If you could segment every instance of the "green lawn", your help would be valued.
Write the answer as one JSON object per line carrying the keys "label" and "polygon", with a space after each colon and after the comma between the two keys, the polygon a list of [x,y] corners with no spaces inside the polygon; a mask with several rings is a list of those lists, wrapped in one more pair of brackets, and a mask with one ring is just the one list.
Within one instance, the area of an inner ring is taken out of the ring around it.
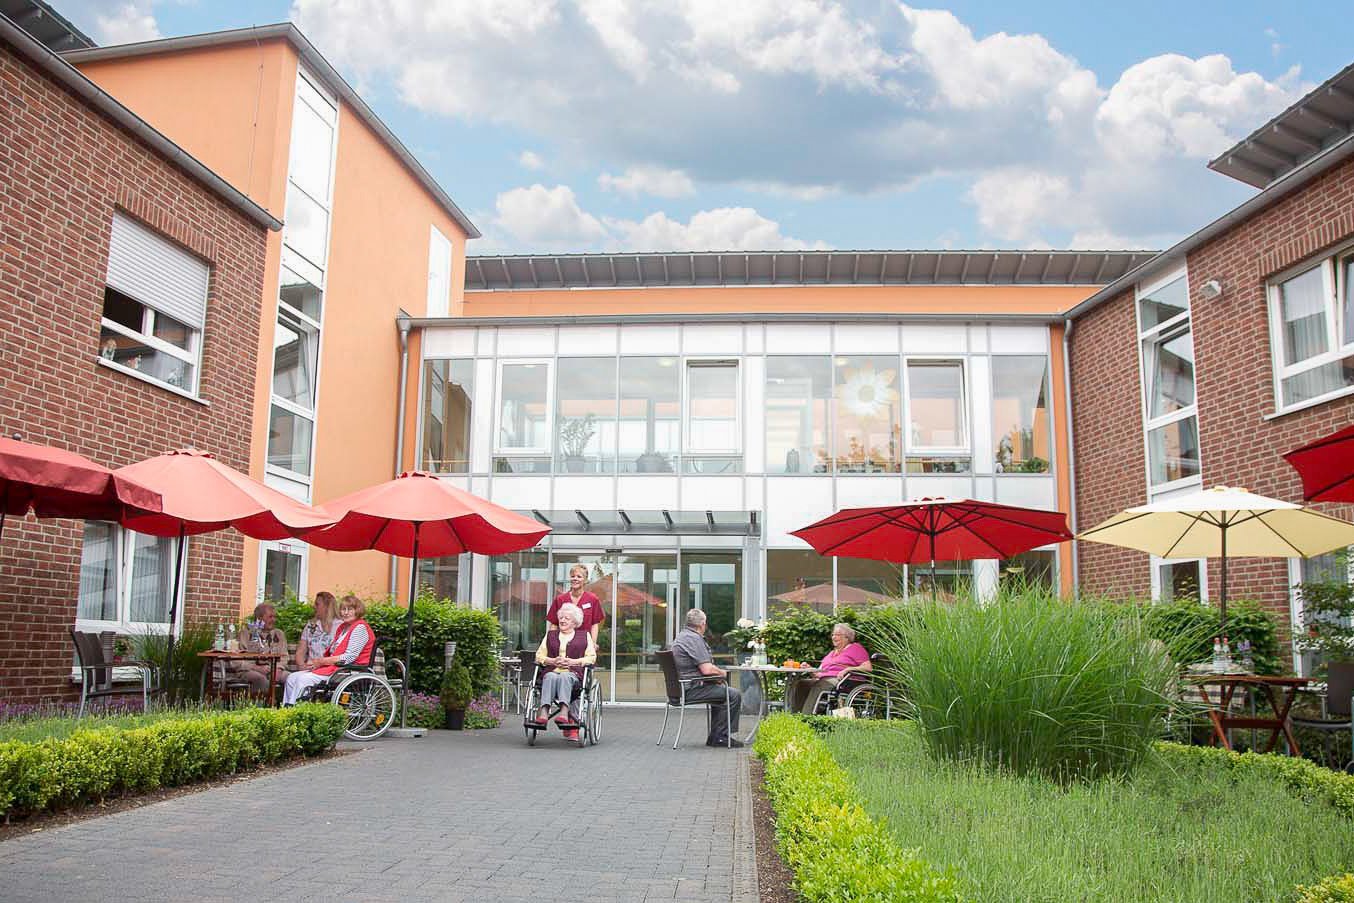
{"label": "green lawn", "polygon": [[870,814],[886,822],[904,847],[916,847],[932,865],[954,868],[969,899],[985,901],[1172,901],[1292,901],[1296,884],[1312,884],[1325,877],[1354,869],[1354,824],[1324,804],[1305,803],[1274,782],[1238,782],[1194,764],[1172,768],[1154,755],[1129,779],[1061,787],[1039,778],[1012,778],[970,767],[934,763],[926,754],[914,725],[895,730],[869,730],[845,725],[825,737],[831,752],[856,782]]}

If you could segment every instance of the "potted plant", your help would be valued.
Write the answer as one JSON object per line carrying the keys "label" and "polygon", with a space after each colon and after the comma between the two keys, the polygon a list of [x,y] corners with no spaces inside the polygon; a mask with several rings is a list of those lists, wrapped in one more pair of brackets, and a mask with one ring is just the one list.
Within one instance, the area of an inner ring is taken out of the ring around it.
{"label": "potted plant", "polygon": [[474,695],[469,670],[461,662],[453,661],[445,672],[440,691],[440,699],[445,715],[445,724],[448,730],[463,730],[466,709]]}
{"label": "potted plant", "polygon": [[595,434],[595,417],[591,413],[582,417],[563,420],[559,432],[559,443],[566,471],[575,473],[582,472],[585,463],[584,454],[588,443]]}

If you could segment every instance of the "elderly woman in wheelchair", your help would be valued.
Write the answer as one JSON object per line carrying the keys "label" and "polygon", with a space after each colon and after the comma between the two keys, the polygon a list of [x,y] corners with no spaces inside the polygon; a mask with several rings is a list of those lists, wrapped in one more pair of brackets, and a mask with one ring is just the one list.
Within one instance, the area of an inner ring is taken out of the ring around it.
{"label": "elderly woman in wheelchair", "polygon": [[574,710],[574,700],[579,697],[585,668],[594,664],[596,659],[596,648],[590,633],[581,629],[584,619],[581,609],[572,603],[565,603],[556,611],[560,629],[547,632],[536,653],[536,661],[541,670],[539,707],[532,724],[538,729],[546,728],[553,709],[556,723],[562,730],[566,739],[577,740],[579,713]]}
{"label": "elderly woman in wheelchair", "polygon": [[349,595],[340,603],[339,612],[341,623],[335,630],[334,638],[323,656],[309,658],[306,670],[292,672],[285,681],[283,705],[291,705],[304,698],[309,698],[344,665],[370,666],[375,648],[375,634],[364,619],[365,605],[361,600]]}
{"label": "elderly woman in wheelchair", "polygon": [[836,623],[831,632],[832,648],[824,658],[813,675],[814,681],[802,680],[795,683],[791,709],[806,714],[814,714],[823,698],[837,690],[850,681],[861,679],[861,675],[872,670],[871,657],[861,644],[857,642],[855,630],[846,623]]}

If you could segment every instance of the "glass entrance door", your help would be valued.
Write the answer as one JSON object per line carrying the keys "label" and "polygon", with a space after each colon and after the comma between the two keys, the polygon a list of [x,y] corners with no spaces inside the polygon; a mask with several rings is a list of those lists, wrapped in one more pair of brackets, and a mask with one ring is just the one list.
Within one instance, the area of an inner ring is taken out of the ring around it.
{"label": "glass entrance door", "polygon": [[702,608],[707,616],[706,640],[710,647],[715,664],[720,665],[735,663],[738,650],[733,649],[726,639],[726,634],[735,627],[742,609],[742,553],[706,552],[689,552],[681,555],[682,577],[681,610],[675,619],[674,631],[684,628],[686,611],[692,608]]}
{"label": "glass entrance door", "polygon": [[671,619],[676,606],[679,585],[677,555],[669,553],[618,555],[616,595],[610,621],[613,643],[611,647],[614,679],[611,698],[618,702],[661,702],[664,697],[664,683],[655,653],[668,644],[673,634]]}

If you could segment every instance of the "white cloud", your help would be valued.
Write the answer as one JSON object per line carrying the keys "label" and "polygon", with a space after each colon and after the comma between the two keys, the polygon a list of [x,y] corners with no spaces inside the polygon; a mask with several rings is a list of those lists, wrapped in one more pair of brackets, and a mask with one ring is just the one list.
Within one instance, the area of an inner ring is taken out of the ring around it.
{"label": "white cloud", "polygon": [[104,2],[100,0],[69,0],[61,3],[59,11],[78,27],[87,32],[98,44],[111,45],[158,39],[161,35],[154,14],[152,0],[120,0],[116,2]]}
{"label": "white cloud", "polygon": [[[1039,34],[977,34],[953,13],[898,4],[844,4],[817,0],[587,0],[294,0],[293,17],[327,56],[358,78],[390,78],[403,100],[421,110],[548,137],[559,158],[607,171],[600,184],[611,190],[667,196],[631,173],[679,173],[693,184],[728,185],[807,201],[839,193],[898,192],[936,178],[969,181],[968,203],[991,241],[1064,244],[1071,236],[1117,236],[1127,242],[1180,233],[1239,200],[1248,190],[1200,165],[1298,97],[1303,87],[1295,71],[1275,80],[1236,70],[1226,57],[1164,55],[1141,61],[1104,86],[1093,72]],[[617,176],[612,160],[632,167]]]}
{"label": "white cloud", "polygon": [[537,153],[531,150],[523,150],[518,157],[518,164],[525,169],[536,171],[544,168],[545,163],[542,157]]}
{"label": "white cloud", "polygon": [[598,178],[598,184],[604,190],[617,192],[632,197],[647,195],[666,198],[687,196],[695,193],[694,181],[682,171],[651,166],[632,166],[618,176],[603,172]]}
{"label": "white cloud", "polygon": [[606,217],[601,219],[582,209],[572,189],[562,184],[550,188],[536,184],[503,192],[497,198],[486,240],[475,245],[474,253],[497,253],[585,251],[717,251],[791,250],[828,247],[823,242],[809,242],[783,234],[778,223],[745,206],[698,211],[684,222],[659,211],[638,220]]}

